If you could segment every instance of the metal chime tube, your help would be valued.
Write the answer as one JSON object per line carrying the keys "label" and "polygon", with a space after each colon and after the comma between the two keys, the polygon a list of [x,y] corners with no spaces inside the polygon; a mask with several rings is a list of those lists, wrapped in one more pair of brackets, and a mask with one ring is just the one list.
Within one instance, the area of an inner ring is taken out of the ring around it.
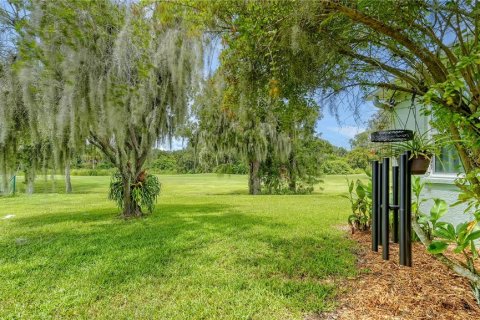
{"label": "metal chime tube", "polygon": [[399,180],[398,182],[399,174],[399,167],[395,165],[393,166],[392,167],[392,189],[393,195],[392,199],[393,203],[393,212],[392,235],[392,239],[394,243],[398,243],[398,218],[399,220],[398,214],[399,206],[398,208],[399,202],[399,190],[398,186]]}
{"label": "metal chime tube", "polygon": [[377,220],[378,222],[379,204],[378,192],[379,186],[378,182],[379,168],[379,162],[375,160],[372,163],[372,220],[371,224],[372,232],[372,251],[378,251],[378,227]]}
{"label": "metal chime tube", "polygon": [[406,221],[407,193],[406,184],[407,186],[407,173],[408,175],[407,167],[408,159],[405,153],[400,156],[399,179],[400,185],[399,214],[399,220],[400,224],[399,227],[399,231],[400,235],[399,240],[400,265],[407,266],[406,251],[406,233],[407,225]]}
{"label": "metal chime tube", "polygon": [[389,209],[390,211],[389,202],[389,180],[390,158],[383,158],[382,171],[382,208],[381,212],[382,220],[382,235],[383,257],[384,261],[389,259]]}
{"label": "metal chime tube", "polygon": [[382,245],[382,216],[381,212],[382,204],[382,163],[379,162],[378,168],[377,183],[377,198],[378,202],[377,213],[377,224],[376,222],[377,228],[377,241],[379,245]]}
{"label": "metal chime tube", "polygon": [[411,155],[411,151],[406,151],[406,184],[405,188],[406,198],[406,209],[405,213],[406,225],[405,235],[406,241],[406,265],[410,267],[412,266],[412,255],[411,232],[412,228],[411,223],[411,202],[412,204],[411,197],[411,164],[409,160]]}

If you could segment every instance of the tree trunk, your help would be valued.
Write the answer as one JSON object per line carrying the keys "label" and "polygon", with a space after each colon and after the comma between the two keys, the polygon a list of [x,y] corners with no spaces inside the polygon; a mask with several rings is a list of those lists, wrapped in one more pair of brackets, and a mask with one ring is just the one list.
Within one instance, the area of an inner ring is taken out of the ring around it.
{"label": "tree trunk", "polygon": [[[98,137],[92,133],[89,141],[96,147],[114,164],[121,174],[122,180],[123,197],[122,202],[122,215],[124,218],[139,217],[143,215],[140,205],[136,202],[132,196],[132,186],[143,173],[142,169],[150,150],[150,144],[142,144],[142,137],[137,137],[134,129],[130,127],[129,134],[130,142],[123,144],[117,141],[114,147],[107,139],[103,139]],[[141,146],[146,148],[142,151]]]}
{"label": "tree trunk", "polygon": [[30,195],[34,193],[34,186],[35,176],[34,172],[32,168],[25,170],[26,194]]}
{"label": "tree trunk", "polygon": [[2,174],[0,190],[0,194],[3,193],[7,194],[8,192],[8,184],[9,182],[7,164],[7,157],[5,148],[0,149],[0,150],[2,154],[1,163],[1,174]]}
{"label": "tree trunk", "polygon": [[256,195],[260,194],[260,179],[259,174],[260,162],[258,161],[251,161],[249,165],[249,194],[254,195]]}
{"label": "tree trunk", "polygon": [[72,189],[70,171],[70,161],[69,156],[66,160],[65,167],[65,191],[68,195],[68,193],[72,193]]}
{"label": "tree trunk", "polygon": [[293,192],[296,192],[296,183],[297,179],[296,170],[296,160],[294,152],[292,151],[289,158],[289,167],[288,165],[289,173],[289,190]]}
{"label": "tree trunk", "polygon": [[124,218],[139,217],[143,215],[141,208],[133,199],[131,193],[132,181],[136,180],[131,178],[133,177],[128,173],[122,173],[123,185],[123,212],[122,214]]}

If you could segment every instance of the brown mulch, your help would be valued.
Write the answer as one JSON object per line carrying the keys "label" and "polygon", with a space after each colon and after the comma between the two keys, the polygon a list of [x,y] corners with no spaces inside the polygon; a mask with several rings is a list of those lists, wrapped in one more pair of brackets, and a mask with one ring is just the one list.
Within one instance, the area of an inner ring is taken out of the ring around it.
{"label": "brown mulch", "polygon": [[340,295],[339,306],[336,311],[308,317],[307,319],[428,319],[442,320],[461,319],[480,319],[480,309],[476,303],[469,286],[468,281],[458,276],[426,252],[425,248],[419,243],[412,244],[412,254],[413,268],[399,266],[398,259],[398,244],[390,243],[390,261],[382,261],[381,246],[378,253],[371,251],[370,234],[358,233],[352,235],[353,239],[359,242],[358,261],[359,268],[364,271],[357,278],[345,281],[346,293]]}

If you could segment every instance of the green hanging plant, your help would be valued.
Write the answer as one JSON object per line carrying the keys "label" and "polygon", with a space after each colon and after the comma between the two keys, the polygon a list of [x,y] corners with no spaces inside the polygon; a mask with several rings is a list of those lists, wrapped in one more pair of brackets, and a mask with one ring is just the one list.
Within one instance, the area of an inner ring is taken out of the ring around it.
{"label": "green hanging plant", "polygon": [[393,145],[393,149],[396,154],[400,154],[406,151],[410,151],[411,153],[410,159],[419,158],[424,158],[430,160],[436,155],[440,153],[441,147],[445,146],[447,141],[444,136],[438,135],[434,135],[430,136],[428,131],[421,134],[415,132],[412,140],[397,143]]}

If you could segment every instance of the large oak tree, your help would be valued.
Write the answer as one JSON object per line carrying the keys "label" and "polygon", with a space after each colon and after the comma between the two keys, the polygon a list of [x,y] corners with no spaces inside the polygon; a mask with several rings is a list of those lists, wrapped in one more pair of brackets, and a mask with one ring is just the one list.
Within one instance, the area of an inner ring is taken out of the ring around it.
{"label": "large oak tree", "polygon": [[93,1],[32,1],[28,9],[32,14],[21,30],[20,58],[16,65],[23,88],[23,100],[29,115],[31,135],[37,139],[47,138],[56,150],[80,149],[87,141],[100,149],[118,170],[123,184],[122,200],[123,216],[142,215],[142,210],[131,189],[145,181],[144,164],[156,141],[172,135],[178,124],[183,122],[187,111],[190,90],[195,82],[195,75],[201,63],[201,49],[196,39],[183,24],[182,9],[167,2],[158,2],[148,5],[103,0]]}

